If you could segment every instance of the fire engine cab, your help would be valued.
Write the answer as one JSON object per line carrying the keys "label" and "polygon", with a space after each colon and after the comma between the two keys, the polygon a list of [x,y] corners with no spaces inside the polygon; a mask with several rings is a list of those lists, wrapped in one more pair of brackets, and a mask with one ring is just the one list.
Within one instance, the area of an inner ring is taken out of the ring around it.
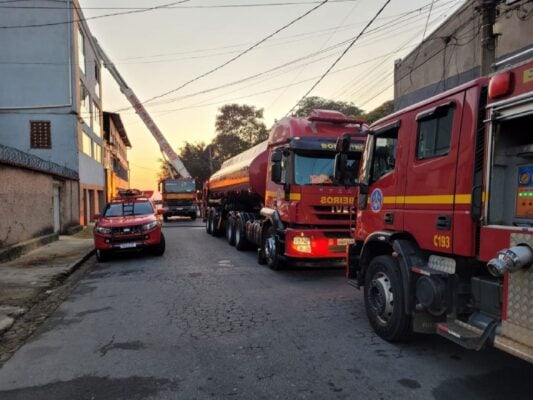
{"label": "fire engine cab", "polygon": [[[491,76],[475,80],[393,114],[373,124],[370,128],[357,183],[359,188],[355,244],[348,246],[347,276],[356,287],[364,286],[364,299],[367,316],[375,332],[386,340],[397,341],[406,338],[411,332],[436,333],[470,349],[480,350],[487,343],[533,363],[533,194],[533,60]],[[346,135],[338,142],[337,174],[342,175],[342,151],[350,142]]]}

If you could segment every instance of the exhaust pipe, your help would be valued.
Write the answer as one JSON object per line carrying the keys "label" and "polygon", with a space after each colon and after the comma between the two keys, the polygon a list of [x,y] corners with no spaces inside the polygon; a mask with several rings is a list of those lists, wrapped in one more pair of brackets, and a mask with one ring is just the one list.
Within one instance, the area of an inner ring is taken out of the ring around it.
{"label": "exhaust pipe", "polygon": [[490,273],[496,277],[501,277],[507,272],[513,272],[529,265],[533,262],[533,251],[529,246],[523,245],[519,245],[511,248],[502,250],[498,252],[496,257],[488,262],[487,266]]}

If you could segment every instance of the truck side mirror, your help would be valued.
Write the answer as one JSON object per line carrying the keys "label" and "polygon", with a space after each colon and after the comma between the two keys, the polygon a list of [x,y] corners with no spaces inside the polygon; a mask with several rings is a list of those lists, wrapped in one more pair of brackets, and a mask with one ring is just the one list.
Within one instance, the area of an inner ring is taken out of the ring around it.
{"label": "truck side mirror", "polygon": [[278,184],[281,183],[282,179],[282,170],[281,161],[277,162],[272,163],[271,171],[271,179],[274,183]]}
{"label": "truck side mirror", "polygon": [[336,144],[336,152],[339,153],[348,153],[350,149],[351,142],[351,138],[349,134],[346,133],[337,139]]}
{"label": "truck side mirror", "polygon": [[335,155],[334,164],[334,177],[335,181],[339,182],[343,182],[345,180],[347,163],[347,155],[343,153],[339,153]]}
{"label": "truck side mirror", "polygon": [[275,150],[271,155],[271,162],[274,163],[281,163],[283,156],[283,152],[279,150]]}

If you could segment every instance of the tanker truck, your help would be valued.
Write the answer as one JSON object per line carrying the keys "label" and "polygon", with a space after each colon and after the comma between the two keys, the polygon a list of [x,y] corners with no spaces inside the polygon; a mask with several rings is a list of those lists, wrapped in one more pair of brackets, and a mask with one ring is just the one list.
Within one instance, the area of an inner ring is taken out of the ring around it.
{"label": "tanker truck", "polygon": [[340,112],[324,110],[314,110],[307,118],[285,117],[274,125],[267,140],[224,162],[220,170],[211,176],[204,190],[204,213],[207,232],[215,236],[225,236],[229,244],[240,250],[256,248],[258,262],[276,270],[288,264],[298,266],[344,266],[346,246],[353,242],[353,231],[355,227],[355,189],[334,178],[335,139],[344,134],[351,134],[353,138],[347,156],[348,161],[347,170],[358,171],[359,163],[366,138],[366,121],[348,118]]}

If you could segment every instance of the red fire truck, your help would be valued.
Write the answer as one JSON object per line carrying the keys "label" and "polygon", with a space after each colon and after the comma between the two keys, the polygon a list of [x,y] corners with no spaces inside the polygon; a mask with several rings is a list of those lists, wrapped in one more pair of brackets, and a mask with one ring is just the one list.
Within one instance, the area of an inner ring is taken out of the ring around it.
{"label": "red fire truck", "polygon": [[[347,276],[356,287],[364,286],[364,299],[367,316],[375,332],[384,339],[394,341],[403,339],[412,332],[436,333],[470,349],[480,350],[487,343],[533,363],[533,183],[533,60],[486,78],[480,78],[386,117],[371,126],[357,184],[359,188],[355,243],[349,246]],[[338,142],[337,175],[342,178],[340,158],[350,139],[346,136]]]}
{"label": "red fire truck", "polygon": [[346,245],[353,240],[350,230],[355,220],[353,208],[355,189],[334,180],[335,141],[340,134],[351,133],[356,137],[347,151],[348,163],[356,174],[366,137],[364,121],[351,119],[336,111],[315,110],[308,118],[284,118],[275,124],[270,133],[268,140],[226,161],[220,170],[211,176],[204,191],[203,201],[207,232],[214,235],[225,234],[228,242],[239,250],[254,246],[257,250],[258,262],[278,270],[286,261],[295,264],[331,265],[345,262],[344,253]]}

